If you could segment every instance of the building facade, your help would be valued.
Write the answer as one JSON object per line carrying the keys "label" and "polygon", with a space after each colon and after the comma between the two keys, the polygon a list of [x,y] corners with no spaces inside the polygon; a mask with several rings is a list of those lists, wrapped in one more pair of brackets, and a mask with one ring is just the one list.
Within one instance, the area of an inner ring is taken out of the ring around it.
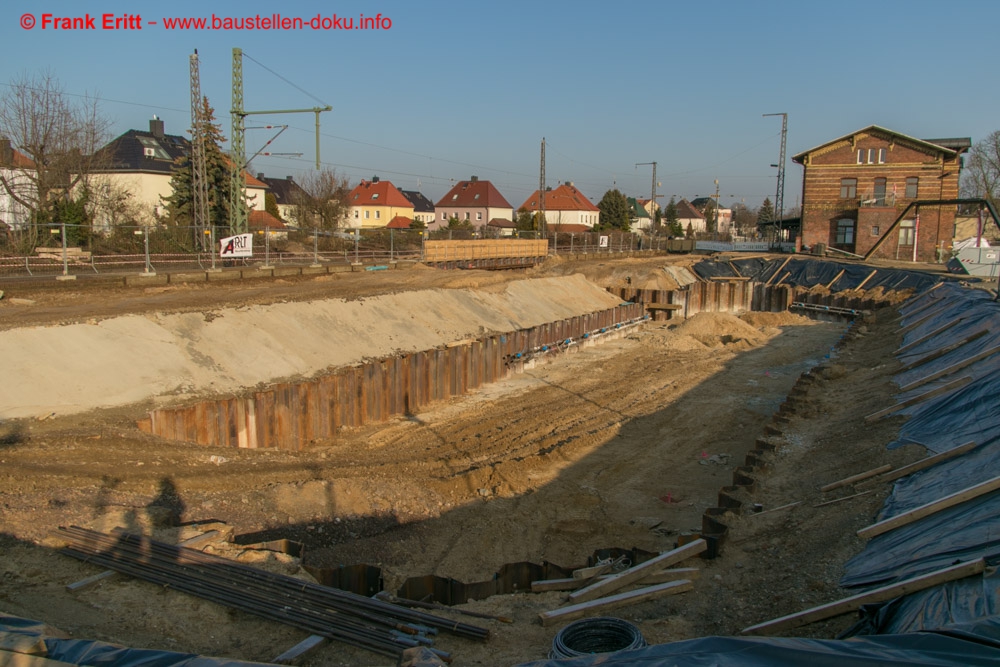
{"label": "building facade", "polygon": [[[600,223],[600,209],[595,205],[569,181],[545,192],[545,224],[552,229],[579,232],[589,231]],[[540,190],[535,190],[518,210],[524,210],[535,213],[541,210]]]}
{"label": "building facade", "polygon": [[943,261],[952,243],[957,207],[953,205],[926,205],[913,208],[887,238],[882,238],[912,202],[956,199],[959,194],[961,155],[972,145],[969,138],[921,140],[873,125],[795,155],[792,159],[803,166],[801,244],[809,248],[822,244],[862,256],[881,242],[875,257],[926,262]]}
{"label": "building facade", "polygon": [[370,181],[363,180],[351,192],[348,197],[349,208],[347,226],[351,228],[385,228],[397,215],[413,219],[414,209],[412,204],[391,182],[381,180],[376,176]]}
{"label": "building facade", "polygon": [[463,221],[469,221],[475,227],[480,227],[495,219],[506,220],[514,220],[513,208],[490,181],[479,180],[475,175],[470,180],[457,182],[435,205],[436,219],[434,225],[428,225],[429,230],[448,226],[448,221],[453,217]]}
{"label": "building facade", "polygon": [[37,201],[36,182],[32,172],[35,168],[33,161],[12,147],[9,139],[0,139],[0,191],[0,232],[25,228],[31,223],[31,209],[22,202],[31,204]]}

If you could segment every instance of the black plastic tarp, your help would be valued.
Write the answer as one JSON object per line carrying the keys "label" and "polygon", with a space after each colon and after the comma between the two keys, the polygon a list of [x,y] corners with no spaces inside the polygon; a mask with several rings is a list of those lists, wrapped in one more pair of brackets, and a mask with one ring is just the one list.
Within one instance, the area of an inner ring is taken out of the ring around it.
{"label": "black plastic tarp", "polygon": [[69,664],[108,667],[260,667],[273,663],[262,663],[204,657],[196,654],[123,647],[98,641],[78,639],[67,639],[50,636],[53,630],[38,621],[0,614],[0,645],[7,645],[5,640],[18,637],[41,638],[44,642],[46,651],[45,658]]}
{"label": "black plastic tarp", "polygon": [[733,269],[727,262],[709,261],[700,261],[691,267],[694,272],[701,278],[706,280],[715,277],[734,277],[736,274]]}
{"label": "black plastic tarp", "polygon": [[593,666],[678,667],[816,667],[879,667],[925,665],[944,667],[974,667],[999,664],[1000,658],[1000,644],[987,637],[968,638],[938,633],[914,633],[835,640],[783,638],[763,638],[709,637],[648,647],[644,649],[566,659],[524,663],[518,667],[589,667]]}
{"label": "black plastic tarp", "polygon": [[1000,643],[1000,572],[993,570],[978,576],[950,582],[901,597],[881,605],[867,605],[862,608],[862,619],[847,632],[847,636],[894,634],[900,634],[947,627],[948,633],[956,636],[989,637]]}
{"label": "black plastic tarp", "polygon": [[996,439],[961,455],[900,479],[896,482],[879,515],[879,520],[898,515],[992,478],[1000,473],[1000,439]]}
{"label": "black plastic tarp", "polygon": [[929,573],[959,563],[984,558],[990,563],[1000,559],[1000,490],[970,500],[872,538],[863,551],[846,563],[840,585],[849,588],[882,585]]}

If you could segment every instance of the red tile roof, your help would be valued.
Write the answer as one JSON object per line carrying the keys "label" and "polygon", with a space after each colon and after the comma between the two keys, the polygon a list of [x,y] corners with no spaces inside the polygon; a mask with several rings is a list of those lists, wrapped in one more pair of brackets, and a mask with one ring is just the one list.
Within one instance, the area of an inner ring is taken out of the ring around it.
{"label": "red tile roof", "polygon": [[255,229],[270,229],[283,230],[287,229],[286,225],[280,220],[276,218],[269,212],[262,210],[250,210],[248,219],[249,227]]}
{"label": "red tile roof", "polygon": [[386,226],[386,228],[393,229],[409,229],[411,226],[412,220],[404,216],[396,215]]}
{"label": "red tile roof", "polygon": [[348,202],[350,206],[390,206],[404,208],[413,208],[413,204],[389,181],[380,180],[376,182],[362,180],[349,194]]}
{"label": "red tile roof", "polygon": [[486,225],[490,227],[505,228],[514,228],[517,226],[513,221],[501,218],[492,218]]}
{"label": "red tile roof", "polygon": [[583,233],[594,232],[595,230],[588,225],[580,224],[547,224],[547,230],[552,233]]}
{"label": "red tile roof", "polygon": [[35,169],[35,163],[29,158],[15,149],[12,149],[12,165],[14,168],[31,169]]}
{"label": "red tile roof", "polygon": [[[563,184],[545,194],[545,211],[582,211],[599,212],[599,208],[589,201],[586,196],[571,184]],[[530,211],[540,211],[540,201],[539,190],[535,190],[520,208]]]}
{"label": "red tile roof", "polygon": [[490,181],[477,180],[468,180],[457,183],[435,206],[440,207],[474,207],[513,208]]}

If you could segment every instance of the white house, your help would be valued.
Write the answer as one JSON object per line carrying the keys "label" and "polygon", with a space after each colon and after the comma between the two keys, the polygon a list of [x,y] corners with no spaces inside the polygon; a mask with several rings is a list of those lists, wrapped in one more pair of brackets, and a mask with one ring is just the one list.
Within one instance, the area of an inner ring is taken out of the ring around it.
{"label": "white house", "polygon": [[[31,202],[36,201],[35,183],[29,172],[33,171],[35,166],[31,159],[14,149],[8,139],[0,139],[0,229],[19,229],[27,226],[30,221],[31,209],[19,202],[18,198]],[[12,190],[17,196],[11,194]]]}

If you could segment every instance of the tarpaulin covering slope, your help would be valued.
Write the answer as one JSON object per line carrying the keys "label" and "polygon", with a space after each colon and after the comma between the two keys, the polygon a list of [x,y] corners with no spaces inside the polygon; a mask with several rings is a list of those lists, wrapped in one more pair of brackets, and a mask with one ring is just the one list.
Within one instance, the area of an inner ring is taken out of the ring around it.
{"label": "tarpaulin covering slope", "polygon": [[[0,647],[17,647],[19,639],[35,638],[44,642],[45,652],[41,657],[74,665],[99,665],[103,667],[251,667],[272,664],[205,657],[195,654],[123,647],[98,641],[52,637],[53,629],[38,621],[0,614]],[[0,664],[6,664],[3,651],[0,651]],[[15,659],[11,664],[19,664]]]}
{"label": "tarpaulin covering slope", "polygon": [[933,633],[915,633],[903,635],[889,635],[842,640],[779,638],[754,638],[710,637],[653,646],[637,650],[585,656],[575,658],[524,663],[518,667],[589,667],[593,666],[676,667],[802,667],[881,667],[923,665],[946,667],[976,667],[982,665],[996,665],[1000,657],[1000,643],[982,637],[975,641]]}
{"label": "tarpaulin covering slope", "polygon": [[726,262],[707,260],[696,263],[691,269],[700,277],[707,280],[716,277],[735,277],[734,265],[742,276],[762,283],[774,278],[779,283],[808,288],[820,285],[830,285],[833,291],[856,289],[862,282],[866,291],[880,286],[884,290],[913,290],[919,293],[944,278],[934,274],[896,269],[874,268],[870,266],[812,259],[792,259],[786,263],[784,259],[762,260],[757,257]]}
{"label": "tarpaulin covering slope", "polygon": [[[947,451],[968,442],[982,443],[973,451],[899,480],[881,512],[880,519],[893,517],[993,478],[1000,474],[1000,403],[996,398],[1000,389],[1000,376],[990,371],[994,363],[987,358],[973,365],[984,364],[987,372],[969,367],[969,375],[978,378],[970,383],[907,409],[910,419],[901,427],[899,437],[890,447],[909,442],[920,443],[935,453]],[[982,557],[992,564],[1000,558],[1000,492],[990,492],[872,538],[863,551],[847,563],[840,584],[847,587],[868,586],[897,581]],[[977,319],[977,311],[994,312],[995,306],[978,293],[943,284],[930,293],[920,296],[904,306],[901,323],[926,321],[921,327],[935,327],[934,319],[947,313],[968,313],[970,319]],[[935,336],[943,348],[953,341],[952,327]],[[913,340],[920,340],[919,327],[910,332]]]}
{"label": "tarpaulin covering slope", "polygon": [[947,630],[951,635],[970,634],[975,638],[990,637],[1000,643],[1000,572],[993,570],[976,577],[972,577],[950,582],[902,597],[881,605],[867,605],[862,608],[862,619],[846,632],[847,636],[882,634],[901,634],[936,629]]}

